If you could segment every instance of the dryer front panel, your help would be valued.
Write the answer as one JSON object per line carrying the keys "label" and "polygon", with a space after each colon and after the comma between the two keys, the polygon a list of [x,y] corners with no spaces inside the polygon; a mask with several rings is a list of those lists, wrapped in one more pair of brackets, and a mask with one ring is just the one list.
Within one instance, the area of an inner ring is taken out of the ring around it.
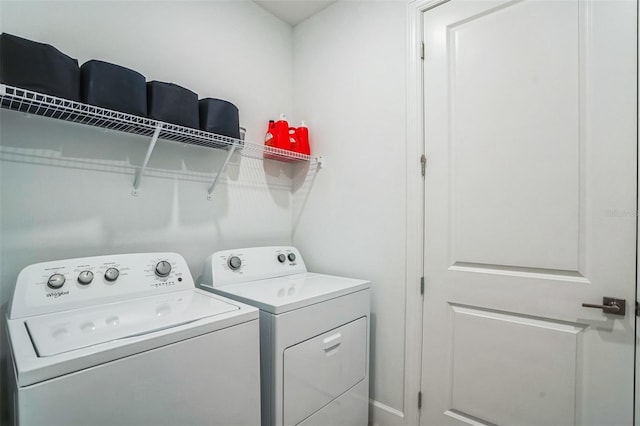
{"label": "dryer front panel", "polygon": [[288,348],[284,352],[284,426],[296,425],[365,379],[367,364],[367,318],[363,317]]}

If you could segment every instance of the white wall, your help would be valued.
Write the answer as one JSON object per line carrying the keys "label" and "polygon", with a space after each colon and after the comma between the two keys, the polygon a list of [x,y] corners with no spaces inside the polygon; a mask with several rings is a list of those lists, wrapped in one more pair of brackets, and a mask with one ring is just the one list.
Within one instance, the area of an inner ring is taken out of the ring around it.
{"label": "white wall", "polygon": [[[224,181],[215,189],[213,202],[207,200],[207,186],[223,160],[226,152],[160,141],[150,160],[151,174],[143,179],[140,197],[131,196],[134,169],[143,161],[149,139],[99,130],[3,110],[0,115],[0,304],[8,301],[19,270],[28,264],[55,259],[114,253],[148,251],[177,251],[185,256],[194,275],[199,274],[206,256],[216,250],[242,246],[291,244],[291,166],[276,162],[234,158]],[[292,28],[249,1],[177,2],[115,2],[0,1],[1,31],[52,44],[82,63],[94,57],[135,69],[151,80],[171,81],[189,88],[203,96],[222,97],[234,102],[240,108],[241,124],[248,128],[248,140],[261,141],[267,121],[281,112],[291,113],[293,103],[292,76]]]}
{"label": "white wall", "polygon": [[406,185],[406,46],[407,40],[406,1],[385,1],[363,2],[341,1],[294,27],[294,89],[296,117],[308,120],[313,153],[327,157],[327,164],[317,175],[310,192],[302,184],[294,198],[294,244],[301,250],[310,269],[331,273],[372,280],[372,331],[371,398],[378,403],[373,415],[386,417],[379,423],[402,422],[402,418],[393,415],[403,412],[405,303]]}

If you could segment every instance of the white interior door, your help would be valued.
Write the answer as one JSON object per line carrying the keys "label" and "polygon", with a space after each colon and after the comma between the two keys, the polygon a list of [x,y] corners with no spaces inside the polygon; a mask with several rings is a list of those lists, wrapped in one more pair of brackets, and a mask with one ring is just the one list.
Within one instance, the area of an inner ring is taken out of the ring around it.
{"label": "white interior door", "polygon": [[[634,302],[635,298],[637,149],[636,132],[636,1],[579,0],[449,1],[424,12],[425,151],[427,156],[425,192],[425,302],[423,331],[422,425],[632,425],[634,402]],[[582,303],[601,304],[604,296],[626,300],[626,316],[614,315]]]}

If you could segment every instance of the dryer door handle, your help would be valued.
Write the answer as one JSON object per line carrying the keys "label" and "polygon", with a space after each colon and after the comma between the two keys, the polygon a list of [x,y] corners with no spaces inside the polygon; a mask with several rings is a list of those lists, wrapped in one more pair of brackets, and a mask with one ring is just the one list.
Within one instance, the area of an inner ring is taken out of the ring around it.
{"label": "dryer door handle", "polygon": [[340,333],[336,333],[324,339],[323,338],[323,343],[324,351],[327,352],[335,348],[341,344],[342,340],[342,334]]}

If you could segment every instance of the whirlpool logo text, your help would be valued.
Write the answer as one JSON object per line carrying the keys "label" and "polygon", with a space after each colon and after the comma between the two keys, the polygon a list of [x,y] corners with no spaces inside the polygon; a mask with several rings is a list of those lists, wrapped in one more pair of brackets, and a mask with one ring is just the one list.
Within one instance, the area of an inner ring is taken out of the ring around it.
{"label": "whirlpool logo text", "polygon": [[50,297],[57,298],[61,296],[69,294],[69,293],[68,289],[67,291],[63,291],[51,292],[47,294],[47,297],[52,298]]}

